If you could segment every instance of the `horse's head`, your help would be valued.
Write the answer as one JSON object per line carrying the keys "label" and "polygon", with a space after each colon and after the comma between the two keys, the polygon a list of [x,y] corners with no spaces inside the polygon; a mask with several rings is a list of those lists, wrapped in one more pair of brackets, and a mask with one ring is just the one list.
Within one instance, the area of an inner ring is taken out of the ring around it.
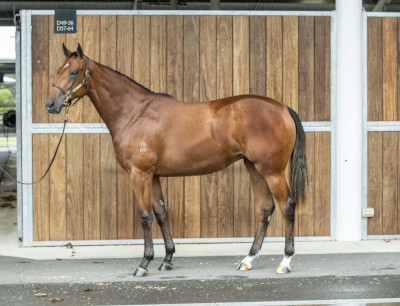
{"label": "horse's head", "polygon": [[67,49],[63,43],[63,51],[66,58],[62,66],[58,67],[56,82],[51,89],[46,103],[46,107],[49,113],[59,114],[64,106],[69,107],[74,99],[79,99],[86,95],[87,80],[89,76],[89,59],[85,56],[79,43],[78,44],[77,51],[73,52]]}

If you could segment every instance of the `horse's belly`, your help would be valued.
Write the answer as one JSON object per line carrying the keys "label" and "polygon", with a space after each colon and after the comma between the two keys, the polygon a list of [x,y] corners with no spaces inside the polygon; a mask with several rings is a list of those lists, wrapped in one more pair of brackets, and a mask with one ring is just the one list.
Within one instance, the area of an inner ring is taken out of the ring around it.
{"label": "horse's belly", "polygon": [[232,155],[227,152],[224,152],[220,150],[211,150],[210,148],[199,151],[199,150],[192,151],[190,150],[181,150],[172,155],[165,155],[167,156],[158,162],[155,174],[161,176],[180,176],[199,175],[208,174],[222,170],[234,162],[241,158],[242,156]]}

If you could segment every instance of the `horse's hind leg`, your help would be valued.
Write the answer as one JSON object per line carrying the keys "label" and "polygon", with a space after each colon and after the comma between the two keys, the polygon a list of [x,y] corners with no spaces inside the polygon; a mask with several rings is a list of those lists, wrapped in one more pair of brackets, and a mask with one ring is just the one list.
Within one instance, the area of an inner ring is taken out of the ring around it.
{"label": "horse's hind leg", "polygon": [[163,196],[159,177],[153,177],[153,190],[152,205],[155,216],[162,233],[165,245],[166,255],[163,262],[159,268],[159,270],[169,270],[173,269],[172,261],[172,257],[175,251],[175,246],[173,242],[169,227],[168,222],[167,212],[165,208],[165,204]]}
{"label": "horse's hind leg", "polygon": [[247,169],[250,175],[251,180],[255,199],[256,203],[260,208],[260,212],[259,223],[252,246],[248,255],[245,259],[241,261],[237,268],[239,270],[251,270],[253,260],[256,258],[260,251],[264,240],[265,234],[267,229],[275,207],[270,190],[264,178],[255,168],[253,163],[246,159],[245,158],[244,162]]}
{"label": "horse's hind leg", "polygon": [[277,173],[265,177],[272,193],[278,203],[282,213],[284,219],[285,225],[285,246],[284,257],[281,263],[278,267],[276,271],[278,273],[287,273],[291,271],[290,263],[292,258],[294,255],[294,230],[295,212],[295,208],[296,204],[288,188],[285,177],[283,172],[281,173]]}

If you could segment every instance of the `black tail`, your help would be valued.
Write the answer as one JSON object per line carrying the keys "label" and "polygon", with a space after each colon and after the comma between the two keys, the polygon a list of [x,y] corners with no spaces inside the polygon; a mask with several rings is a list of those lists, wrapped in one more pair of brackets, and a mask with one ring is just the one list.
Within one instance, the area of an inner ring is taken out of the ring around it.
{"label": "black tail", "polygon": [[300,200],[304,199],[306,191],[307,183],[307,173],[306,150],[306,138],[304,130],[300,119],[297,113],[292,109],[288,107],[289,112],[293,119],[295,123],[296,129],[296,137],[294,149],[293,149],[290,162],[290,181],[292,193],[295,201],[297,202]]}

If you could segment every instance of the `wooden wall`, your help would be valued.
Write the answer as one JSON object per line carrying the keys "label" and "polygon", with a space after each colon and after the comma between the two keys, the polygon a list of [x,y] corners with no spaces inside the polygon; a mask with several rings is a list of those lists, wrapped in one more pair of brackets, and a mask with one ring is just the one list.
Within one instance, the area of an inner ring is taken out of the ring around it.
{"label": "wooden wall", "polygon": [[[53,34],[53,16],[32,16],[33,123],[63,122],[63,115],[48,115],[44,105],[50,86],[55,80],[56,70],[63,62],[62,43],[75,50],[78,41],[89,57],[121,72],[154,91],[167,93],[187,102],[207,100],[248,93],[266,95],[281,101],[298,111],[303,121],[330,121],[330,17],[261,16],[78,16],[77,34]],[[61,240],[96,240],[142,238],[142,234],[132,191],[126,176],[116,164],[109,134],[67,134],[50,174],[43,183],[33,186],[34,241]],[[174,238],[253,237],[259,214],[255,206],[248,175],[240,161],[218,173],[206,176],[162,179],[162,183]],[[311,132],[306,135],[309,172],[309,186],[306,202],[299,203],[297,211],[296,236],[330,236],[330,132]],[[48,164],[60,134],[33,134],[33,177],[37,177]],[[96,123],[102,121],[86,97],[70,113],[70,123]],[[281,212],[276,209],[268,232],[268,236],[284,236]],[[161,237],[159,230],[154,226],[154,237]]]}
{"label": "wooden wall", "polygon": [[[368,17],[368,121],[400,121],[400,61],[399,57],[400,31],[400,18],[388,17]],[[400,234],[400,196],[399,192],[400,184],[400,132],[391,132],[378,131],[368,133],[368,206],[374,208],[376,216],[368,219],[368,235],[381,235]]]}

